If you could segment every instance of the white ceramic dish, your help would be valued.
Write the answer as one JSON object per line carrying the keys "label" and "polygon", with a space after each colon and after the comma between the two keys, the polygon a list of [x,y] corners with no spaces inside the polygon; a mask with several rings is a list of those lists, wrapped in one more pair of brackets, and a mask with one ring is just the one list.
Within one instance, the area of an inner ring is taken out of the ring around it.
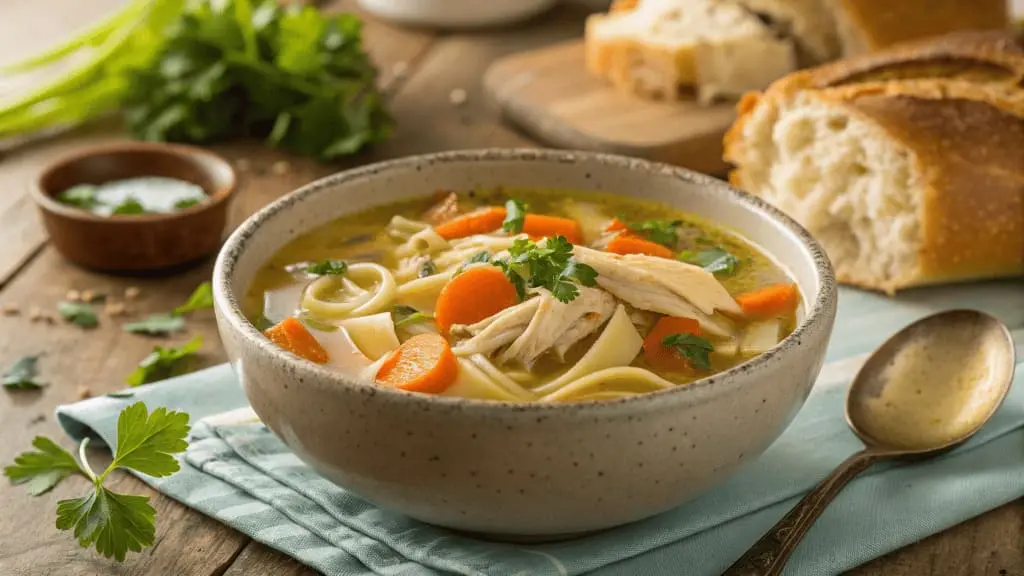
{"label": "white ceramic dish", "polygon": [[470,28],[507,25],[517,23],[537,15],[554,6],[558,0],[358,0],[362,9],[378,18],[406,25],[442,28]]}
{"label": "white ceramic dish", "polygon": [[[364,167],[319,180],[261,210],[235,231],[219,255],[214,274],[216,311],[221,336],[251,404],[266,424],[305,461],[331,480],[380,505],[430,523],[502,538],[551,538],[620,525],[668,510],[709,488],[758,455],[783,431],[805,400],[822,365],[836,310],[836,290],[832,269],[820,246],[797,223],[760,201],[710,177],[677,168],[617,156],[545,150],[486,150],[453,152],[404,159]],[[352,212],[413,195],[427,195],[436,190],[500,186],[603,190],[666,202],[736,230],[765,249],[790,270],[803,295],[798,328],[773,350],[730,370],[686,386],[614,401],[567,404],[514,404],[431,396],[381,388],[311,364],[273,346],[243,316],[237,302],[261,264],[285,243],[313,227]]]}

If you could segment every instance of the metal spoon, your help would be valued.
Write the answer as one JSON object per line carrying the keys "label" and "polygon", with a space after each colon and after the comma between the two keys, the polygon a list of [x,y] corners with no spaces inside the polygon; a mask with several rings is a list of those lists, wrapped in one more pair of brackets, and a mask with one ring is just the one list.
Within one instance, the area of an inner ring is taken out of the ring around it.
{"label": "metal spoon", "polygon": [[1008,329],[998,320],[986,314],[971,310],[952,310],[927,317],[908,326],[887,340],[865,363],[851,384],[846,403],[846,419],[853,432],[864,442],[865,448],[844,461],[726,571],[722,576],[765,576],[781,574],[789,558],[816,519],[849,481],[876,462],[889,459],[922,459],[943,453],[966,441],[991,418],[1009,391],[1015,364],[1014,345]]}

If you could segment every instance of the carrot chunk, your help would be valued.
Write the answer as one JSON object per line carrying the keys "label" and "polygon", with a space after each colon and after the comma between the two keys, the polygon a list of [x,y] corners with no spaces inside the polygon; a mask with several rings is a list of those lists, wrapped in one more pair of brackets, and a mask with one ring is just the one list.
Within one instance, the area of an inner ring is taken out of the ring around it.
{"label": "carrot chunk", "polygon": [[606,245],[606,251],[618,254],[640,254],[665,258],[671,258],[674,254],[669,248],[628,233],[619,233]]}
{"label": "carrot chunk", "polygon": [[441,393],[451,385],[457,377],[458,369],[457,361],[447,341],[439,335],[426,333],[414,336],[403,343],[383,362],[376,375],[376,380],[379,384],[409,391],[425,393]]}
{"label": "carrot chunk", "polygon": [[607,224],[605,228],[605,232],[628,231],[628,226],[622,221],[619,218],[615,217]]}
{"label": "carrot chunk", "polygon": [[471,324],[482,320],[518,303],[518,295],[515,288],[501,270],[492,266],[483,266],[469,269],[450,280],[441,291],[437,301],[434,317],[437,325],[442,334],[446,334],[452,324]]}
{"label": "carrot chunk", "polygon": [[736,300],[744,314],[755,317],[768,317],[782,315],[793,311],[798,304],[799,294],[795,284],[784,283],[772,285],[738,296]]}
{"label": "carrot chunk", "polygon": [[265,335],[277,346],[298,356],[319,364],[326,364],[329,359],[328,353],[303,324],[294,317],[289,317],[265,331]]}
{"label": "carrot chunk", "polygon": [[433,228],[439,235],[448,240],[480,234],[488,234],[501,228],[506,212],[505,208],[495,207],[489,207],[455,217]]}
{"label": "carrot chunk", "polygon": [[571,244],[582,244],[582,234],[580,225],[573,219],[529,213],[525,217],[523,231],[534,239],[549,237],[559,235],[564,236]]}
{"label": "carrot chunk", "polygon": [[671,335],[685,333],[700,336],[700,329],[699,322],[695,319],[683,317],[672,317],[666,316],[659,319],[643,341],[643,352],[645,360],[654,367],[672,370],[690,369],[689,361],[680,357],[675,351],[663,345],[664,338]]}

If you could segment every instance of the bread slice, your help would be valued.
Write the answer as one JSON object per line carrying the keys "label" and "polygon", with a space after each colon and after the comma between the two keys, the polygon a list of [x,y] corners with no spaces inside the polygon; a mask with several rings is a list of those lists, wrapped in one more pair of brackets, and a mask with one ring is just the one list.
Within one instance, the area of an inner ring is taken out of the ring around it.
{"label": "bread slice", "polygon": [[653,99],[674,100],[689,98],[696,92],[705,101],[719,94],[737,97],[746,91],[763,88],[768,82],[796,69],[796,53],[792,41],[780,38],[754,14],[737,2],[726,0],[621,0],[615,3],[609,13],[593,15],[586,22],[586,64],[591,73],[609,80],[620,89]]}
{"label": "bread slice", "polygon": [[1005,32],[956,34],[939,41],[913,43],[890,51],[795,73],[773,84],[763,95],[749,95],[739,103],[739,118],[725,138],[725,158],[736,167],[729,177],[733,184],[763,198],[790,214],[820,240],[833,262],[841,282],[892,293],[911,286],[1024,274],[1024,88],[1024,43]]}
{"label": "bread slice", "polygon": [[903,41],[933,37],[960,30],[1000,30],[1008,27],[1010,18],[1007,0],[832,0],[834,7],[833,15],[844,56],[856,55],[875,51]]}

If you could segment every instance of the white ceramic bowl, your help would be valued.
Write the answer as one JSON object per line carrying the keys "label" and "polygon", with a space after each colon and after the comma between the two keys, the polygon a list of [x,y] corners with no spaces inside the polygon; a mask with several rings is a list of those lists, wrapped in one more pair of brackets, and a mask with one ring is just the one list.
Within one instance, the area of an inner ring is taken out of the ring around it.
{"label": "white ceramic bowl", "polygon": [[[822,364],[835,315],[836,291],[832,269],[821,247],[791,219],[760,201],[708,176],[673,167],[610,155],[542,150],[480,150],[413,157],[355,169],[314,182],[261,210],[233,233],[218,258],[214,274],[216,311],[221,337],[252,406],[262,419],[297,455],[330,480],[382,506],[434,524],[504,538],[552,538],[625,524],[671,509],[712,486],[761,453],[780,434],[801,407]],[[737,230],[771,254],[792,273],[803,294],[798,328],[773,350],[725,372],[678,388],[612,401],[563,404],[514,404],[424,395],[377,387],[300,359],[275,347],[244,319],[237,303],[259,267],[282,245],[311,228],[349,213],[414,195],[427,195],[440,188],[460,190],[496,186],[603,190],[668,203]]]}

